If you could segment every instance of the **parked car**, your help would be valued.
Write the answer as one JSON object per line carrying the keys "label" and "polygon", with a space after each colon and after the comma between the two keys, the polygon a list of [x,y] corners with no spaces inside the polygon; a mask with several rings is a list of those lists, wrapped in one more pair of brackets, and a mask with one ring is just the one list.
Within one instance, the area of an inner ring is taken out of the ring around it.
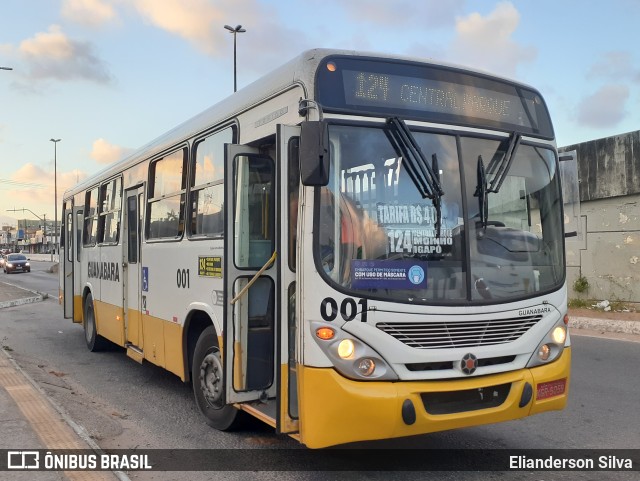
{"label": "parked car", "polygon": [[25,255],[21,254],[7,254],[4,265],[4,273],[18,272],[16,271],[30,272],[30,265],[29,261]]}

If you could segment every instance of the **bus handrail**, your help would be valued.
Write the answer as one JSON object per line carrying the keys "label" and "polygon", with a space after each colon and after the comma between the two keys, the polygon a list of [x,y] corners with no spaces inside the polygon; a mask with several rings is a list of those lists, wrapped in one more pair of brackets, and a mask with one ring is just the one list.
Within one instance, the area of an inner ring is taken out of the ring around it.
{"label": "bus handrail", "polygon": [[234,305],[248,290],[262,274],[262,273],[274,263],[277,257],[277,251],[276,250],[264,265],[251,279],[247,284],[230,302],[231,305]]}

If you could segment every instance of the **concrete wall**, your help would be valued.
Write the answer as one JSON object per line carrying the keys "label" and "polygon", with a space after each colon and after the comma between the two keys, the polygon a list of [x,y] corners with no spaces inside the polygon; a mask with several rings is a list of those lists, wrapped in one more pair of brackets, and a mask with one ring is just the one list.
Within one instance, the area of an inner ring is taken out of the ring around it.
{"label": "concrete wall", "polygon": [[[566,151],[577,150],[580,188],[582,227],[582,238],[568,238],[566,242],[569,294],[569,298],[583,298],[640,303],[640,131],[629,133],[565,147],[559,150]],[[576,278],[581,275],[589,281],[589,291],[581,294],[574,291],[573,284]]]}

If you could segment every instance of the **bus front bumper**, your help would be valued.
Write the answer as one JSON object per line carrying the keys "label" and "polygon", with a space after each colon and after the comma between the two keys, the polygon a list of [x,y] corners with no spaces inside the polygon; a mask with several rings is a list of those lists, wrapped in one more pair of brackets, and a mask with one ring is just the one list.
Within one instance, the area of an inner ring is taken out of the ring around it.
{"label": "bus front bumper", "polygon": [[[564,409],[569,391],[569,376],[571,360],[571,348],[565,348],[559,360],[547,365],[499,374],[442,381],[361,382],[345,378],[332,369],[299,366],[300,420],[300,439],[309,448],[319,448],[356,441],[394,438],[512,420],[547,411]],[[470,403],[469,410],[459,406],[464,404],[464,392],[474,392],[476,398],[480,388],[490,396],[500,390],[506,395],[504,399],[484,407],[481,403]],[[432,393],[447,393],[458,392],[463,398],[448,397],[454,406],[458,402],[458,412],[443,412],[447,409],[429,407],[429,413],[425,406],[429,399],[437,400],[440,396]]]}

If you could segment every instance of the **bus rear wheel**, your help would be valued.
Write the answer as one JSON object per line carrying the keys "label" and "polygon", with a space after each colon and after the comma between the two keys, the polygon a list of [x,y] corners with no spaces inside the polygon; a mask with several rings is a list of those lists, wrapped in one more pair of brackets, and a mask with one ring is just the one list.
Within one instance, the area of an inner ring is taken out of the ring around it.
{"label": "bus rear wheel", "polygon": [[233,406],[226,404],[225,393],[224,371],[216,336],[213,326],[209,326],[201,334],[196,344],[193,357],[192,370],[192,385],[197,406],[205,418],[207,424],[219,430],[226,431],[238,428],[241,423],[241,412]]}
{"label": "bus rear wheel", "polygon": [[95,352],[103,350],[107,347],[108,341],[97,333],[94,305],[92,295],[88,294],[85,300],[84,309],[84,320],[83,325],[84,325],[86,345],[91,352]]}

